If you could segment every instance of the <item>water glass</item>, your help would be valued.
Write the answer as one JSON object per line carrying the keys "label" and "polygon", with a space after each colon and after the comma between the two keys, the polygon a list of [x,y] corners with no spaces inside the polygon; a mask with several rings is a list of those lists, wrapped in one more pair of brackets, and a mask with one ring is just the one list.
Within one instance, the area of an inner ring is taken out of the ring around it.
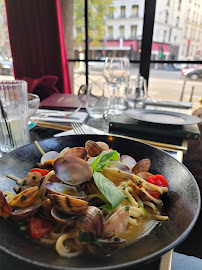
{"label": "water glass", "polygon": [[87,90],[86,105],[86,109],[90,117],[97,119],[106,117],[110,108],[111,102],[110,96],[109,89],[108,85],[103,83],[90,83],[88,86]]}
{"label": "water glass", "polygon": [[15,80],[13,81],[0,81],[0,150],[3,152],[9,152],[21,146],[28,144],[30,141],[28,125],[29,112],[28,107],[28,99],[27,86],[27,82],[19,80]]}
{"label": "water glass", "polygon": [[28,106],[29,114],[29,118],[34,115],[39,108],[40,104],[40,99],[38,95],[29,93],[28,96]]}
{"label": "water glass", "polygon": [[145,108],[145,102],[147,98],[147,84],[145,79],[141,76],[137,76],[137,78],[133,79],[130,80],[126,94],[126,98],[127,106],[130,108],[138,109]]}

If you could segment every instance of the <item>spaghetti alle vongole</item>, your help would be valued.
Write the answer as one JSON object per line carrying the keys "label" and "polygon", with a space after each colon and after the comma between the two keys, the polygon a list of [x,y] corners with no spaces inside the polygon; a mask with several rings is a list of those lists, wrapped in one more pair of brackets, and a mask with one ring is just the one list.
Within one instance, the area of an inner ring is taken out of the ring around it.
{"label": "spaghetti alle vongole", "polygon": [[55,246],[56,250],[60,256],[67,257],[79,256],[86,248],[92,253],[98,253],[109,254],[115,249],[134,240],[147,230],[156,224],[156,220],[165,221],[169,217],[161,215],[162,200],[161,195],[168,191],[168,183],[162,175],[154,175],[149,172],[151,161],[147,158],[138,161],[127,155],[122,156],[115,150],[110,149],[104,142],[87,141],[84,147],[65,148],[59,153],[53,151],[45,153],[36,141],[35,145],[43,157],[37,168],[30,168],[30,172],[22,179],[12,175],[6,175],[17,182],[13,192],[0,192],[0,216],[11,219],[18,223],[23,222],[22,230],[29,234],[32,239],[36,239],[43,244]]}

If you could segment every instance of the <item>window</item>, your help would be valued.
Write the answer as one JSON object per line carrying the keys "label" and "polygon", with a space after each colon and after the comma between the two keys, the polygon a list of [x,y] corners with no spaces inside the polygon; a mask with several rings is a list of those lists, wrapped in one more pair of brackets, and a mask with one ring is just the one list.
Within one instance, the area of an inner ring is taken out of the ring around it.
{"label": "window", "polygon": [[165,16],[165,23],[168,23],[168,18],[169,16],[168,11],[166,11]]}
{"label": "window", "polygon": [[131,38],[136,38],[137,34],[137,25],[132,25],[131,28]]}
{"label": "window", "polygon": [[163,36],[163,42],[167,41],[166,40],[167,31],[165,30],[164,29]]}
{"label": "window", "polygon": [[181,6],[181,0],[179,0],[178,5],[178,9],[180,12]]}
{"label": "window", "polygon": [[126,17],[125,10],[125,6],[121,6],[120,8],[121,14],[122,15],[119,17],[124,18]]}
{"label": "window", "polygon": [[177,17],[176,20],[176,26],[179,27],[179,19],[181,18]]}
{"label": "window", "polygon": [[133,5],[132,8],[132,17],[138,17],[138,5]]}
{"label": "window", "polygon": [[124,26],[120,26],[119,29],[119,34],[120,38],[124,38]]}
{"label": "window", "polygon": [[113,27],[112,26],[108,26],[108,39],[113,39]]}

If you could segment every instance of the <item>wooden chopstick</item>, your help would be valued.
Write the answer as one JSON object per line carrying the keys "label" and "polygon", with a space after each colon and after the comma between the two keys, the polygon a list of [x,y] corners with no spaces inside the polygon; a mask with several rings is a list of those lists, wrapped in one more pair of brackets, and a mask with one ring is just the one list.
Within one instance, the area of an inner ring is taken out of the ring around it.
{"label": "wooden chopstick", "polygon": [[69,125],[64,125],[52,123],[49,122],[37,121],[37,124],[36,125],[41,127],[45,127],[53,129],[65,131],[70,130],[73,128]]}
{"label": "wooden chopstick", "polygon": [[177,151],[183,151],[183,153],[186,153],[187,149],[186,147],[182,146],[169,144],[157,142],[153,141],[145,140],[137,138],[135,138],[127,136],[115,134],[109,133],[112,135],[114,135],[120,137],[134,140],[149,144],[158,148],[165,150],[172,151],[172,150]]}

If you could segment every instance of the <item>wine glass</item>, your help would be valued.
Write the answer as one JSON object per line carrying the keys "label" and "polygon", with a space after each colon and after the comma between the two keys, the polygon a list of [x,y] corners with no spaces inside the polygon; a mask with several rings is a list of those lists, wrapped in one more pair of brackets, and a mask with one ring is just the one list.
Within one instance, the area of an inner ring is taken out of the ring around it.
{"label": "wine glass", "polygon": [[122,113],[122,111],[118,106],[118,92],[121,84],[124,78],[125,68],[125,61],[123,57],[113,58],[106,57],[103,73],[106,80],[109,85],[112,89],[112,105],[110,111],[109,109],[109,114],[114,115],[118,115]]}

